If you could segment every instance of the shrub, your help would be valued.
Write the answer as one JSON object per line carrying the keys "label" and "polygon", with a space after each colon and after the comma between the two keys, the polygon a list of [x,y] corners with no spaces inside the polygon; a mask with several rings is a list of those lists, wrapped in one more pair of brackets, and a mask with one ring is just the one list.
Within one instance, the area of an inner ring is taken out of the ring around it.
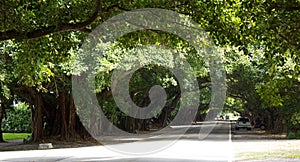
{"label": "shrub", "polygon": [[299,130],[295,132],[290,131],[287,135],[287,139],[300,139],[300,130]]}
{"label": "shrub", "polygon": [[18,133],[22,132],[23,133],[30,133],[31,131],[31,116],[30,118],[31,113],[29,108],[27,107],[29,106],[24,103],[21,103],[16,106],[15,106],[11,109],[7,109],[6,114],[7,115],[5,119],[3,119],[2,126],[1,125],[3,132],[15,133],[19,132]]}
{"label": "shrub", "polygon": [[288,132],[287,137],[289,139],[300,139],[300,113],[294,113],[291,117],[287,124],[287,128]]}

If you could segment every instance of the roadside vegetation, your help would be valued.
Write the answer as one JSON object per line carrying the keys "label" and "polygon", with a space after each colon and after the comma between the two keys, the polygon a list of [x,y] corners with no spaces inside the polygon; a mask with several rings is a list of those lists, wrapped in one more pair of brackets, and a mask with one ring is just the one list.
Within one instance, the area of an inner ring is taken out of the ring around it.
{"label": "roadside vegetation", "polygon": [[269,152],[269,151],[264,152],[246,153],[242,153],[237,155],[237,158],[246,160],[257,159],[270,159],[275,158],[292,159],[300,159],[300,149],[296,150],[292,150],[293,149],[289,150],[281,150]]}
{"label": "roadside vegetation", "polygon": [[32,133],[3,133],[3,138],[5,141],[14,140],[18,140],[22,139],[25,140],[23,139],[28,140],[30,138],[31,134]]}
{"label": "roadside vegetation", "polygon": [[[1,0],[0,23],[0,32],[0,142],[3,142],[2,131],[15,132],[31,132],[31,142],[38,142],[54,137],[59,140],[68,141],[73,141],[77,139],[86,139],[91,137],[81,122],[89,123],[89,127],[93,127],[92,123],[97,123],[94,112],[85,112],[89,121],[81,121],[76,112],[72,91],[72,76],[84,76],[86,68],[77,66],[76,57],[80,54],[78,50],[91,32],[105,21],[118,14],[135,9],[152,8],[160,8],[174,11],[182,14],[182,22],[189,18],[198,23],[206,32],[219,50],[222,61],[225,65],[227,89],[227,94],[224,108],[226,112],[237,112],[242,116],[247,116],[253,121],[264,123],[268,132],[273,133],[287,133],[289,138],[300,138],[300,33],[300,0],[287,0],[257,0],[253,1],[237,0],[223,0],[214,1],[192,0],[113,0],[109,1],[93,0],[42,0],[38,1],[18,0]],[[122,130],[132,133],[140,131],[149,130],[153,127],[160,129],[168,125],[174,118],[182,101],[178,82],[173,74],[166,67],[150,65],[140,68],[135,72],[130,81],[129,96],[137,106],[144,107],[150,104],[148,93],[152,85],[161,85],[165,90],[168,96],[164,109],[154,117],[150,119],[136,119],[121,112],[115,103],[112,94],[111,80],[113,72],[121,63],[122,58],[137,59],[132,55],[140,52],[137,62],[144,63],[148,60],[145,54],[139,51],[141,46],[147,47],[149,53],[163,53],[167,51],[151,47],[164,46],[175,56],[171,58],[182,57],[187,59],[196,73],[196,81],[200,88],[200,101],[196,121],[204,120],[209,111],[209,107],[211,99],[211,79],[205,61],[190,43],[175,35],[165,32],[145,29],[124,35],[116,41],[107,43],[101,59],[96,60],[98,65],[95,72],[95,92],[99,103],[109,121]],[[24,102],[28,107],[20,111],[15,107],[11,107],[14,100]],[[167,54],[158,57],[168,61],[171,66],[177,59],[167,59]],[[96,43],[95,51],[102,47]],[[30,113],[30,120],[26,117]],[[184,26],[189,27],[187,22]]]}
{"label": "roadside vegetation", "polygon": [[2,131],[6,133],[31,133],[31,113],[29,107],[26,103],[22,102],[17,102],[19,103],[13,102],[16,103],[6,110],[6,115],[2,123]]}

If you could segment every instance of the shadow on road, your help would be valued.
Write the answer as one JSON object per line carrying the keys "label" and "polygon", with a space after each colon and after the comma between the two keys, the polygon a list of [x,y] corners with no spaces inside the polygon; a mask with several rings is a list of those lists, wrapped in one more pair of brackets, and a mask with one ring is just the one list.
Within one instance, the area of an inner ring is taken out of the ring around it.
{"label": "shadow on road", "polygon": [[[207,160],[199,160],[185,159],[181,159],[175,158],[177,159],[169,158],[152,158],[148,157],[144,158],[145,157],[137,158],[117,158],[113,157],[95,158],[75,158],[69,159],[64,157],[58,158],[60,157],[54,158],[49,158],[38,157],[34,158],[22,158],[8,159],[2,162],[11,162],[30,161],[38,161],[42,160],[44,162],[49,162],[58,161],[62,162],[72,160],[70,161],[77,162],[87,161],[91,162],[95,161],[106,162],[207,162]],[[212,162],[227,162],[227,160],[222,161],[218,160],[219,161],[209,161]]]}

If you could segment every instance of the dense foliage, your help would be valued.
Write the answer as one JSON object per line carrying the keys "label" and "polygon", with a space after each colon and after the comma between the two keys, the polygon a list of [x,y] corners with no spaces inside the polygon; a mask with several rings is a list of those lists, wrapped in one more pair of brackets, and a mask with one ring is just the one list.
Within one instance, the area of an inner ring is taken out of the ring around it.
{"label": "dense foliage", "polygon": [[8,109],[6,112],[6,117],[2,123],[2,126],[3,132],[10,133],[30,133],[31,131],[31,113],[29,108],[28,105],[24,104],[25,103],[20,103],[12,109]]}
{"label": "dense foliage", "polygon": [[[0,75],[0,103],[1,107],[0,120],[5,116],[5,110],[12,100],[13,96],[17,96],[29,104],[32,115],[32,127],[33,141],[38,141],[47,136],[58,136],[64,139],[89,137],[75,112],[71,87],[71,78],[78,50],[89,33],[97,26],[113,16],[126,11],[144,8],[162,8],[176,11],[189,17],[199,24],[208,33],[223,55],[223,60],[226,66],[228,91],[226,109],[237,111],[254,119],[259,118],[268,124],[267,128],[273,132],[298,132],[300,123],[299,117],[300,107],[299,96],[300,88],[299,67],[300,55],[300,0],[285,1],[259,0],[254,1],[232,0],[227,1],[175,0],[132,0],[128,1],[104,0],[71,0],[67,1],[53,0],[30,1],[26,0],[1,0],[0,5]],[[174,35],[160,31],[144,30],[125,35],[113,44],[101,61],[96,81],[97,87],[96,92],[100,102],[111,121],[129,132],[133,132],[137,129],[142,129],[141,125],[133,126],[137,122],[123,116],[112,102],[110,84],[111,74],[120,59],[122,52],[129,54],[137,49],[139,45],[159,45],[167,47],[180,53],[187,58],[197,72],[197,78],[201,93],[198,120],[202,120],[207,111],[210,100],[210,79],[203,60],[188,43]],[[176,112],[175,108],[179,102],[178,87],[174,78],[169,72],[158,65],[157,67],[146,67],[137,72],[132,79],[130,93],[133,99],[140,105],[147,105],[149,101],[147,94],[150,84],[162,84],[169,93],[168,104],[160,116],[146,123],[156,123],[164,126],[170,121]]]}

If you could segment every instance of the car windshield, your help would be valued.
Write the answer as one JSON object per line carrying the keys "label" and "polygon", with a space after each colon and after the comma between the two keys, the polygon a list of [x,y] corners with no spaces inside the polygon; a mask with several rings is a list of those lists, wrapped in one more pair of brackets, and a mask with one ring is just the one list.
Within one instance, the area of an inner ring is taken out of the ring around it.
{"label": "car windshield", "polygon": [[249,122],[249,119],[247,118],[239,118],[238,120],[241,122]]}

